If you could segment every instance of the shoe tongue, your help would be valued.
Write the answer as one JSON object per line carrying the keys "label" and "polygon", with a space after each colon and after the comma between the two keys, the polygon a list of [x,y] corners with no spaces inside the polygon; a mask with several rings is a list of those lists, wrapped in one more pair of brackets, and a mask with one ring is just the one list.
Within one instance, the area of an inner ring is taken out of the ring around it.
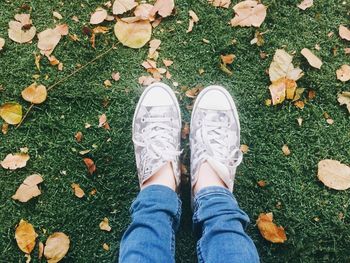
{"label": "shoe tongue", "polygon": [[168,110],[168,106],[159,106],[155,107],[147,107],[147,111],[148,109],[149,116],[156,117],[163,117],[166,113]]}
{"label": "shoe tongue", "polygon": [[206,121],[217,122],[221,122],[226,125],[228,121],[228,119],[227,115],[223,112],[219,112],[215,111],[216,112],[210,112],[206,114],[205,119]]}
{"label": "shoe tongue", "polygon": [[231,178],[229,168],[228,168],[223,164],[211,157],[210,156],[207,160],[208,163],[219,176],[229,189],[231,192],[233,189],[233,182]]}

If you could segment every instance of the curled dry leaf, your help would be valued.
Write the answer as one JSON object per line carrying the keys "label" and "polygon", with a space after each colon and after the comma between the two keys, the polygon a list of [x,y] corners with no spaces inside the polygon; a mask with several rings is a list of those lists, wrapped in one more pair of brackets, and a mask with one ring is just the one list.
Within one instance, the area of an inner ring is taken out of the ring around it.
{"label": "curled dry leaf", "polygon": [[231,21],[231,25],[234,26],[239,26],[243,27],[248,26],[260,27],[260,26],[263,22],[265,20],[267,7],[257,1],[253,0],[247,0],[239,3],[235,5],[233,9],[234,9],[235,15],[233,19]]}
{"label": "curled dry leaf", "polygon": [[105,251],[109,251],[110,248],[108,244],[107,243],[103,243],[103,248]]}
{"label": "curled dry leaf", "polygon": [[3,161],[0,162],[1,166],[6,169],[15,170],[19,168],[22,168],[26,166],[27,162],[30,158],[28,154],[26,153],[18,153],[14,154],[8,154]]}
{"label": "curled dry leaf", "polygon": [[301,51],[301,53],[308,61],[311,66],[315,68],[320,69],[323,63],[320,59],[311,52],[312,51],[306,48],[303,48]]}
{"label": "curled dry leaf", "polygon": [[35,246],[35,242],[37,235],[35,231],[33,225],[22,219],[21,219],[15,231],[15,238],[18,246],[24,253],[29,254],[31,253]]}
{"label": "curled dry leaf", "polygon": [[91,15],[90,20],[90,24],[94,24],[94,25],[102,23],[106,18],[107,18],[108,14],[106,10],[100,7],[95,10],[95,12]]}
{"label": "curled dry leaf", "polygon": [[88,171],[90,174],[91,176],[96,170],[96,165],[95,165],[93,160],[89,158],[84,158],[83,160],[88,170]]}
{"label": "curled dry leaf", "polygon": [[19,14],[15,15],[15,20],[10,21],[9,24],[8,34],[10,39],[18,43],[23,43],[30,42],[34,37],[36,33],[36,28],[32,25],[32,21],[29,14]]}
{"label": "curled dry leaf", "polygon": [[339,80],[345,82],[350,80],[350,66],[346,64],[344,65],[342,65],[336,72],[338,81]]}
{"label": "curled dry leaf", "polygon": [[103,220],[103,221],[100,222],[99,226],[101,230],[108,231],[108,232],[111,231],[111,227],[109,225],[109,221],[107,217],[106,216]]}
{"label": "curled dry leaf", "polygon": [[74,191],[75,196],[79,198],[80,198],[84,197],[85,193],[84,193],[83,189],[81,189],[80,185],[75,183],[72,183],[71,186]]}
{"label": "curled dry leaf", "polygon": [[4,39],[0,37],[0,52],[2,50],[5,44],[5,39]]}
{"label": "curled dry leaf", "polygon": [[23,99],[34,104],[39,104],[45,101],[47,97],[47,91],[46,87],[42,85],[38,85],[35,83],[32,84],[26,88],[21,92]]}
{"label": "curled dry leaf", "polygon": [[323,160],[318,163],[318,173],[317,175],[319,180],[324,183],[327,187],[337,190],[345,190],[349,188],[350,188],[350,167],[335,160],[327,159]]}
{"label": "curled dry leaf", "polygon": [[62,232],[56,232],[51,235],[48,238],[46,242],[44,251],[44,255],[48,262],[49,263],[54,263],[58,262],[65,256],[69,249],[70,241],[68,236]]}
{"label": "curled dry leaf", "polygon": [[341,105],[346,105],[349,113],[350,113],[350,92],[342,92],[342,93],[338,95],[338,101],[340,104]]}
{"label": "curled dry leaf", "polygon": [[313,6],[313,0],[303,0],[299,5],[298,3],[297,7],[303,10],[305,10],[310,7]]}
{"label": "curled dry leaf", "polygon": [[188,29],[187,29],[186,33],[192,32],[194,24],[199,22],[199,19],[195,12],[191,10],[189,10],[189,16],[190,16]]}
{"label": "curled dry leaf", "polygon": [[339,28],[339,34],[341,38],[346,40],[350,41],[350,30],[346,27],[342,25],[340,25]]}
{"label": "curled dry leaf", "polygon": [[151,22],[155,20],[155,18],[152,14],[153,5],[149,4],[145,3],[147,4],[141,4],[137,6],[134,12],[134,15],[142,20],[147,20],[151,21]]}
{"label": "curled dry leaf", "polygon": [[231,0],[208,0],[209,3],[216,7],[219,7],[228,8],[231,3]]}
{"label": "curled dry leaf", "polygon": [[22,119],[22,107],[20,104],[12,102],[8,103],[5,103],[0,106],[0,115],[3,119],[5,121],[9,124],[15,125],[19,123]]}
{"label": "curled dry leaf", "polygon": [[133,0],[115,0],[113,4],[112,10],[113,8],[113,14],[117,15],[122,14],[134,8],[138,4]]}
{"label": "curled dry leaf", "polygon": [[143,46],[150,40],[152,32],[152,27],[149,21],[145,20],[143,21],[139,21],[131,23],[127,23],[119,19],[114,28],[114,30],[115,34],[120,42],[125,46],[132,48],[140,48]]}
{"label": "curled dry leaf", "polygon": [[285,156],[289,156],[291,153],[290,149],[289,149],[288,145],[283,145],[282,150],[282,151]]}
{"label": "curled dry leaf", "polygon": [[244,144],[243,143],[240,147],[241,152],[244,154],[248,153],[249,149],[249,146]]}
{"label": "curled dry leaf", "polygon": [[267,240],[273,243],[284,243],[287,239],[284,229],[282,226],[277,227],[273,222],[273,213],[271,212],[266,214],[262,213],[261,212],[256,222],[259,230],[263,237]]}
{"label": "curled dry leaf", "polygon": [[42,182],[43,182],[42,176],[38,174],[35,174],[28,176],[19,187],[16,192],[12,197],[12,199],[17,200],[21,202],[26,202],[33,198],[34,197],[38,196],[42,193],[41,192],[37,185]]}
{"label": "curled dry leaf", "polygon": [[164,18],[165,17],[170,16],[175,6],[174,1],[175,0],[157,0],[151,12],[151,15],[155,15],[157,13]]}

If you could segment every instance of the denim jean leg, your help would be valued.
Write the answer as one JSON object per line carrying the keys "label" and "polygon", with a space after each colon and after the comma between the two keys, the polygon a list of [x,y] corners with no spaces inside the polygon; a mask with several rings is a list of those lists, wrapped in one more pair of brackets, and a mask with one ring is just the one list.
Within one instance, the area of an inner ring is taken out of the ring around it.
{"label": "denim jean leg", "polygon": [[153,263],[162,262],[160,263],[174,262],[175,234],[179,226],[181,211],[181,202],[176,193],[171,189],[165,186],[159,185],[151,185],[140,192],[138,196],[131,206],[132,221],[122,238],[120,247],[119,258],[120,263]]}
{"label": "denim jean leg", "polygon": [[255,245],[249,236],[245,233],[245,229],[249,222],[248,216],[240,209],[236,200],[231,192],[222,187],[212,186],[200,190],[196,195],[194,201],[194,213],[193,217],[194,229],[199,236],[197,244],[197,253],[199,262],[212,263],[227,263],[234,262],[245,263],[243,262],[252,263],[259,262],[259,257]]}

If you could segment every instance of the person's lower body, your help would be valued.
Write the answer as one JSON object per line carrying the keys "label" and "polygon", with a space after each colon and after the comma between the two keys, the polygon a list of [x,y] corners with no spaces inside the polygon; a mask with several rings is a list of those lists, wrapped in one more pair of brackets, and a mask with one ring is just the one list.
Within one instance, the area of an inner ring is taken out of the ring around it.
{"label": "person's lower body", "polygon": [[[254,244],[247,234],[245,233],[245,229],[249,222],[249,218],[239,207],[233,195],[226,189],[222,187],[215,186],[203,188],[199,191],[194,198],[194,210],[193,219],[194,229],[199,237],[197,244],[197,250],[198,262],[228,263],[233,262],[248,262],[250,263],[259,262],[259,258]],[[174,262],[175,234],[178,228],[181,212],[181,202],[176,193],[171,189],[165,186],[159,185],[151,185],[140,192],[138,196],[131,206],[132,221],[125,233],[120,244],[119,262],[124,263],[134,263],[139,262],[146,263],[150,262],[155,263],[160,262],[165,263],[170,262]]]}

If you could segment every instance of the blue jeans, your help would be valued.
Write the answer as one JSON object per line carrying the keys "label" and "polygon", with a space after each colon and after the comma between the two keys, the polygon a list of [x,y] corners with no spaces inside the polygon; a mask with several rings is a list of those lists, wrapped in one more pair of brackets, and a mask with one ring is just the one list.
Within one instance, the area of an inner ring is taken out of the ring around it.
{"label": "blue jeans", "polygon": [[[197,243],[197,250],[198,262],[216,263],[245,262],[253,263],[259,261],[259,257],[254,244],[244,230],[249,222],[249,218],[239,207],[233,195],[226,188],[213,186],[202,189],[196,195],[194,201],[194,206],[193,223],[195,232],[199,234],[199,239]],[[159,185],[151,185],[140,192],[138,196],[131,206],[132,222],[124,234],[120,244],[119,263],[158,263],[175,262],[174,256],[175,252],[175,234],[179,226],[181,211],[181,202],[176,193],[168,187]]]}

